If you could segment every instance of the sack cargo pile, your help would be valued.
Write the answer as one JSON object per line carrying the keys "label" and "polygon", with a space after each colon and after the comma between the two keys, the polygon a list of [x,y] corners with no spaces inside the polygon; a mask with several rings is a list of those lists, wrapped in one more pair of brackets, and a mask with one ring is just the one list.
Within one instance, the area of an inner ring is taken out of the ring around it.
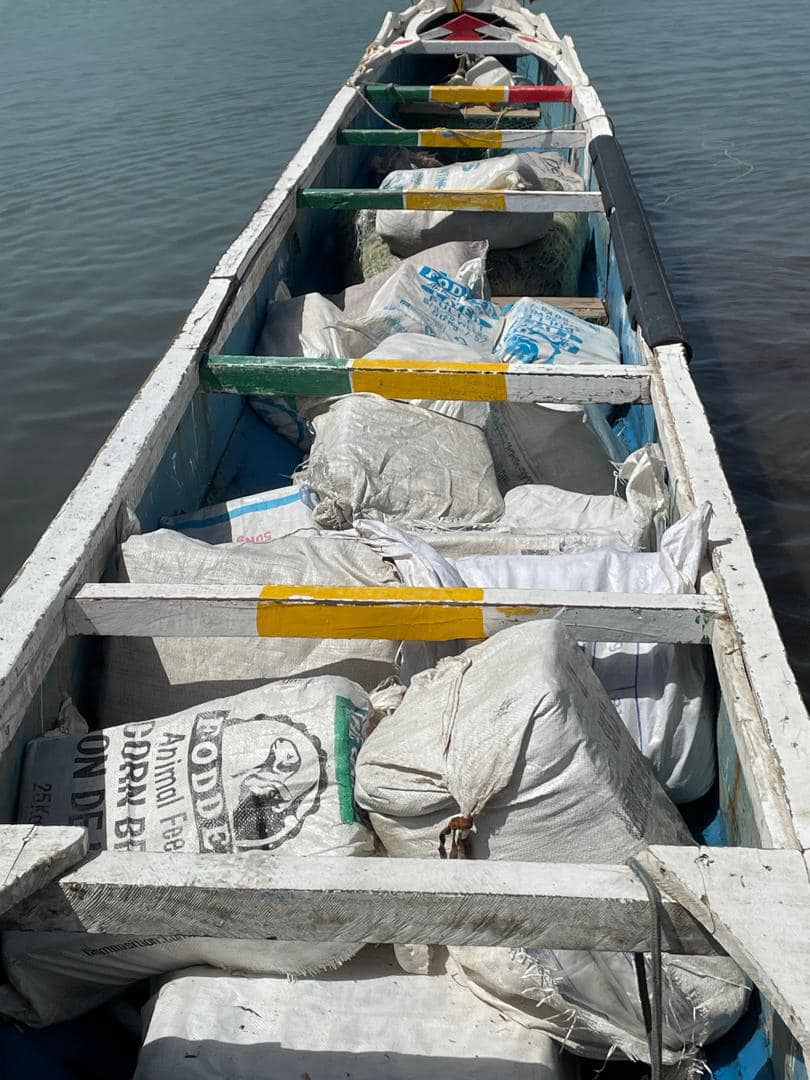
{"label": "sack cargo pile", "polygon": [[[623,864],[647,844],[692,844],[676,805],[705,795],[715,778],[714,710],[701,646],[577,641],[554,620],[517,624],[480,643],[270,637],[106,638],[98,683],[98,730],[87,732],[70,706],[62,711],[67,724],[27,747],[18,820],[87,826],[92,853],[103,850],[348,857],[473,858]],[[666,529],[670,502],[662,453],[651,443],[628,455],[612,406],[388,398],[359,392],[339,397],[260,396],[248,400],[257,415],[307,456],[291,484],[162,520],[163,529],[127,539],[119,551],[120,580],[146,584],[257,586],[286,585],[516,589],[669,594],[694,592],[706,549],[710,509],[703,505]],[[463,1058],[467,1077],[559,1080],[571,1074],[556,1043],[588,1058],[648,1060],[647,1037],[632,955],[578,950],[405,946],[368,950],[355,943],[12,932],[2,938],[7,984],[0,987],[0,1016],[37,1026],[80,1015],[145,976],[167,975],[152,1001],[138,1079],[266,1076],[268,1069],[320,1077],[378,1077],[401,1055],[409,1076],[433,1077],[440,1057]],[[621,364],[617,335],[537,298],[575,294],[588,235],[586,215],[386,210],[359,215],[363,264],[379,257],[381,272],[334,295],[276,293],[254,352],[269,356],[455,361],[509,364]],[[697,1049],[726,1032],[746,1008],[751,987],[732,960],[664,957],[664,1058],[697,1069]],[[443,166],[401,150],[386,162],[383,189],[583,190],[582,178],[558,156],[524,151]],[[512,78],[489,57],[465,74],[472,83]],[[461,1015],[463,1034],[443,1056],[438,1049]],[[53,795],[46,807],[34,795],[45,783]],[[538,296],[518,296],[528,280]]]}
{"label": "sack cargo pile", "polygon": [[[363,745],[357,760],[356,799],[369,812],[374,830],[391,857],[437,858],[443,846],[450,856],[538,861],[625,862],[647,843],[688,844],[692,841],[682,819],[661,789],[572,636],[556,623],[532,622],[506,630],[413,678],[398,707],[382,720]],[[615,1048],[634,1060],[648,1057],[645,1029],[632,966],[620,957],[606,961],[584,952],[466,948],[450,948],[471,990],[519,1022],[540,1028],[586,1056],[607,1057]],[[664,1039],[667,1061],[673,1062],[728,1030],[746,1006],[750,986],[730,959],[665,957]]]}
{"label": "sack cargo pile", "polygon": [[[371,521],[359,522],[357,530],[379,553],[396,564],[399,575],[407,586],[460,587],[667,594],[693,592],[706,548],[710,508],[704,504],[665,531],[656,552],[632,552],[607,548],[551,554],[512,554],[502,547],[494,554],[450,555],[438,549],[437,539],[460,537],[463,545],[468,537],[485,536],[489,533],[413,530],[404,522],[398,527]],[[696,800],[710,789],[715,777],[714,702],[701,646],[658,643],[583,642],[581,646],[637,746],[651,764],[658,780],[676,804]],[[403,643],[403,668],[409,675],[434,665],[439,656],[459,651],[465,643],[443,643],[440,653],[433,644]],[[495,540],[511,534],[492,533]]]}
{"label": "sack cargo pile", "polygon": [[[354,761],[371,715],[370,699],[358,685],[342,677],[324,676],[279,682],[169,716],[70,736],[52,735],[33,740],[27,749],[19,800],[19,821],[31,821],[34,815],[42,825],[82,825],[89,830],[90,850],[249,854],[255,860],[273,855],[363,857],[374,855],[374,836],[358,818],[353,801]],[[118,935],[13,932],[4,934],[3,963],[12,989],[0,988],[0,1013],[37,1027],[81,1014],[141,978],[201,963],[243,972],[305,974],[333,968],[352,956],[360,946],[349,943],[253,941],[178,936],[140,939]],[[46,806],[36,797],[46,784],[53,796]]]}
{"label": "sack cargo pile", "polygon": [[542,1033],[503,1022],[496,1012],[474,999],[457,980],[457,975],[442,971],[427,977],[410,978],[397,967],[391,948],[379,947],[366,949],[335,973],[294,981],[269,977],[238,977],[197,967],[165,981],[145,1011],[148,1023],[135,1080],[209,1080],[213,1077],[253,1080],[310,1077],[314,1080],[382,1080],[433,1080],[448,1069],[448,1054],[455,1059],[452,1076],[473,1080],[575,1080],[553,1041]]}
{"label": "sack cargo pile", "polygon": [[[105,662],[101,671],[99,717],[104,726],[149,719],[293,675],[337,673],[357,681],[369,690],[394,673],[397,643],[385,640],[254,637],[154,637],[150,638],[110,637],[104,643]],[[166,529],[130,537],[120,548],[121,579],[144,584],[258,585],[306,583],[315,585],[392,586],[399,584],[394,568],[367,545],[335,534],[296,534],[259,544],[222,543],[214,546]]]}

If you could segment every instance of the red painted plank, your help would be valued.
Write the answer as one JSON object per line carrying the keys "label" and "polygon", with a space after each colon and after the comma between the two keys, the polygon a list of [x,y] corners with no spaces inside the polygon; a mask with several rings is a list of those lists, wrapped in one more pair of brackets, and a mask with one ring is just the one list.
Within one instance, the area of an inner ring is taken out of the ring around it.
{"label": "red painted plank", "polygon": [[529,86],[511,86],[508,91],[508,99],[510,103],[566,102],[572,102],[572,87],[569,85]]}

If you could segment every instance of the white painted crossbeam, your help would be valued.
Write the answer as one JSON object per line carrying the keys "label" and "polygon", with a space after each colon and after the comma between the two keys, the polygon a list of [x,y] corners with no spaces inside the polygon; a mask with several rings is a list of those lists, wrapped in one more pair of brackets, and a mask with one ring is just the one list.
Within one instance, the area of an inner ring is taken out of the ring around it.
{"label": "white painted crossbeam", "polygon": [[297,206],[306,208],[338,210],[379,209],[386,210],[451,211],[458,210],[488,212],[529,213],[581,212],[601,211],[603,207],[601,193],[594,191],[531,191],[472,189],[435,189],[403,190],[391,188],[354,189],[334,188],[301,188],[297,194]]}
{"label": "white painted crossbeam", "polygon": [[[18,904],[79,862],[87,853],[87,835],[85,829],[77,827],[47,827],[28,824],[24,825],[0,825],[0,913]],[[45,803],[49,798],[49,785],[40,785],[42,798]]]}
{"label": "white painted crossbeam", "polygon": [[[104,852],[41,893],[38,903],[30,903],[0,919],[4,928],[66,930],[135,935],[172,934],[242,938],[475,945],[635,951],[649,949],[650,908],[643,888],[628,868],[619,865],[559,864],[390,859],[290,858],[255,852],[251,856]],[[709,953],[717,951],[706,931],[676,905],[664,905],[664,948],[671,952]]]}
{"label": "white painted crossbeam", "polygon": [[598,364],[564,365],[506,364],[495,361],[477,362],[383,358],[333,358],[210,355],[201,367],[201,385],[207,392],[312,396],[371,392],[390,399],[426,399],[571,403],[612,403],[648,402],[650,398],[650,374],[640,365]]}
{"label": "white painted crossbeam", "polygon": [[806,1057],[810,1052],[810,948],[807,931],[810,924],[810,882],[804,856],[799,850],[763,850],[757,849],[653,846],[640,857],[664,896],[684,906],[707,928],[771,1002],[803,1047]]}
{"label": "white painted crossbeam", "polygon": [[724,614],[722,600],[712,596],[600,593],[548,590],[458,588],[341,587],[296,585],[250,586],[215,586],[120,583],[85,585],[65,606],[69,634],[150,637],[286,637],[427,640],[482,639],[513,624],[535,619],[555,619],[571,629],[580,640],[691,643],[708,643],[713,619]]}

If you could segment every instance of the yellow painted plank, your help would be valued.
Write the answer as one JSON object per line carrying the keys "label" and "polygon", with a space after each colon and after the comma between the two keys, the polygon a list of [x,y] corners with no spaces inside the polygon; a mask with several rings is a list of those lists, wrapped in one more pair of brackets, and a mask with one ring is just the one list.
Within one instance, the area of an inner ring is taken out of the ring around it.
{"label": "yellow painted plank", "polygon": [[475,209],[481,210],[506,211],[506,194],[501,191],[417,191],[403,191],[403,204],[406,209],[424,210]]}
{"label": "yellow painted plank", "polygon": [[[476,588],[443,589],[417,588],[298,586],[267,586],[261,589],[256,616],[257,634],[263,637],[316,637],[320,636],[369,639],[380,638],[411,640],[446,640],[456,638],[485,638],[483,608],[484,590]],[[459,607],[437,601],[465,602],[470,607]],[[311,599],[314,603],[290,604],[291,599]],[[355,600],[384,602],[349,602]]]}
{"label": "yellow painted plank", "polygon": [[[497,130],[487,131],[486,130],[465,132],[457,130],[453,131],[446,129],[437,128],[420,131],[419,142],[420,147],[467,147],[475,149],[492,148],[501,148],[503,143],[503,133]],[[526,134],[527,141],[531,139],[531,132]]]}
{"label": "yellow painted plank", "polygon": [[388,397],[443,399],[455,400],[460,392],[466,400],[493,401],[507,401],[507,387],[504,364],[496,362],[475,363],[458,361],[441,362],[422,360],[399,360],[386,358],[382,359],[356,359],[352,361],[351,375],[353,391],[375,393]]}
{"label": "yellow painted plank", "polygon": [[484,104],[495,101],[504,102],[508,100],[508,87],[456,85],[435,85],[430,87],[430,101],[437,103],[452,103],[460,101],[467,103],[480,103]]}

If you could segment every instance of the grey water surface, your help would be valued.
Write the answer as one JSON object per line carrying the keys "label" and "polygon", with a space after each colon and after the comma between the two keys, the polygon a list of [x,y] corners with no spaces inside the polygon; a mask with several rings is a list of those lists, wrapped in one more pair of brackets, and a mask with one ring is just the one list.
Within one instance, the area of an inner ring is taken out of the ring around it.
{"label": "grey water surface", "polygon": [[[188,0],[25,0],[0,0],[0,372],[0,588],[9,581],[172,336],[223,250],[245,222],[377,30],[386,0]],[[572,33],[584,64],[612,115],[651,217],[695,353],[693,370],[794,665],[806,690],[810,690],[810,657],[806,646],[810,601],[810,380],[805,372],[810,346],[810,217],[808,213],[810,5],[792,0],[667,0],[550,0],[546,7],[559,32]]]}

